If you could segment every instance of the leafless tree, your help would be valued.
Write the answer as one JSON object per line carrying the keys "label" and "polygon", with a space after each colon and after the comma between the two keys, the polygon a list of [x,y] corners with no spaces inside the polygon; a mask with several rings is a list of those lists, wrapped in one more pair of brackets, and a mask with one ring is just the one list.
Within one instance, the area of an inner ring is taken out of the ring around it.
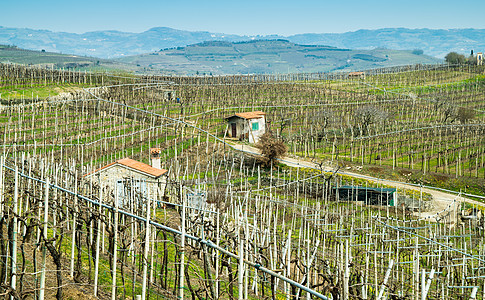
{"label": "leafless tree", "polygon": [[282,134],[285,128],[286,129],[291,124],[291,120],[292,119],[288,118],[281,113],[279,113],[279,120],[280,126],[278,136],[279,134],[279,138],[282,138]]}
{"label": "leafless tree", "polygon": [[329,126],[331,123],[331,119],[332,115],[329,111],[321,110],[317,111],[315,115],[311,118],[310,123],[311,121],[311,126],[315,129],[315,133],[317,137],[317,141],[319,142],[323,139],[325,135],[325,131]]}
{"label": "leafless tree", "polygon": [[457,116],[457,110],[455,106],[447,104],[445,104],[442,106],[443,110],[443,123],[447,123],[448,122],[452,123],[456,120]]}
{"label": "leafless tree", "polygon": [[380,109],[374,106],[368,105],[370,106],[365,106],[357,109],[354,116],[357,124],[361,126],[362,130],[362,134],[367,134],[368,128],[371,124],[379,123],[384,121],[388,118],[389,114],[387,112]]}

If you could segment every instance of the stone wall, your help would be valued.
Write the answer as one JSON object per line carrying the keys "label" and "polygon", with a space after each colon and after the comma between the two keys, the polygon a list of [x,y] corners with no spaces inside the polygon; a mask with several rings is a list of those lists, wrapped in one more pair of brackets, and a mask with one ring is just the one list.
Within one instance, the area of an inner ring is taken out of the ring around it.
{"label": "stone wall", "polygon": [[96,173],[88,176],[89,179],[97,182],[99,181],[102,186],[106,186],[115,191],[116,186],[118,180],[127,179],[141,180],[146,181],[147,197],[151,199],[157,200],[161,200],[165,192],[166,185],[167,181],[167,176],[163,175],[157,179],[131,169],[125,167],[120,165],[114,165],[99,171]]}

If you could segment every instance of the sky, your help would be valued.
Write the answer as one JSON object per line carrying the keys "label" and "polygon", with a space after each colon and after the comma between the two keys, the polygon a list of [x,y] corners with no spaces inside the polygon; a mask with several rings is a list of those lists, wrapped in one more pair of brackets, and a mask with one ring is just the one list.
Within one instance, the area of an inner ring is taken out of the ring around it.
{"label": "sky", "polygon": [[448,0],[437,1],[417,0],[386,1],[380,0],[336,0],[332,1],[322,0],[278,0],[245,0],[241,1],[225,0],[142,0],[126,2],[118,0],[85,0],[79,1],[61,0],[0,0],[0,26],[50,30],[77,33],[102,30],[115,30],[129,32],[142,32],[154,27],[170,27],[175,29],[245,35],[265,35],[276,34],[286,36],[301,33],[339,33],[364,29],[372,29],[396,27],[441,29],[460,28],[485,29],[485,1],[481,0],[464,1]]}

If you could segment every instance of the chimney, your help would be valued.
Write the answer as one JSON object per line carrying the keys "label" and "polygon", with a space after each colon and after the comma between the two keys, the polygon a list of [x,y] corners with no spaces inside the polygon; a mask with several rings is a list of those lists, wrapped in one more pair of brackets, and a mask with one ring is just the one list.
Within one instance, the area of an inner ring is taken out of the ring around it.
{"label": "chimney", "polygon": [[161,169],[160,153],[161,149],[159,148],[150,148],[150,150],[151,164],[153,168]]}

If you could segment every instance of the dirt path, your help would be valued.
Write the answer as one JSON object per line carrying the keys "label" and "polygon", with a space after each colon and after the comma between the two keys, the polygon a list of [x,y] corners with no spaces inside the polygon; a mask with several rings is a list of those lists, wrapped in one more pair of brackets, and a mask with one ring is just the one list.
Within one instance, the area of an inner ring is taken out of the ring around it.
{"label": "dirt path", "polygon": [[[434,222],[447,216],[452,220],[456,220],[457,213],[461,202],[477,205],[485,208],[485,204],[477,201],[462,197],[457,195],[423,187],[421,191],[431,194],[433,197],[433,204],[431,210],[419,213],[415,213],[416,216]],[[384,179],[346,171],[339,171],[338,173],[356,178],[360,178],[398,188],[420,191],[420,187],[409,184]],[[315,169],[319,170],[315,163],[298,158],[293,158],[286,156],[278,160],[291,167],[302,167]],[[237,150],[254,155],[260,155],[260,150],[252,146],[236,143],[232,144]],[[333,172],[329,164],[324,167],[324,171]]]}

